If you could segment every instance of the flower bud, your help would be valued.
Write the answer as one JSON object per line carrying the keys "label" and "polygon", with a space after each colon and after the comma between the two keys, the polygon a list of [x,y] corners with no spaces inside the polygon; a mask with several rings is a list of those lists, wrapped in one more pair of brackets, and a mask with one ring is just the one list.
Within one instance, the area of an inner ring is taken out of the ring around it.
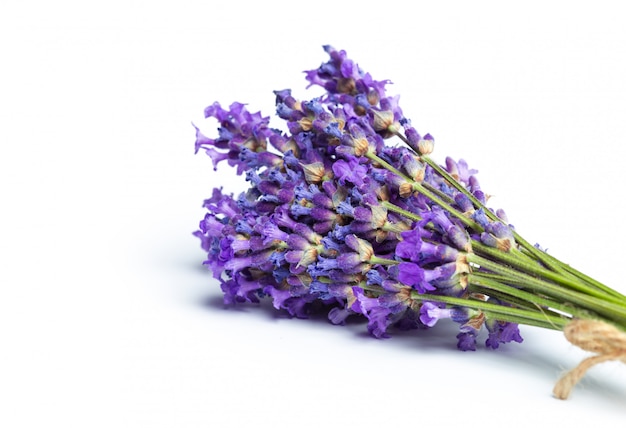
{"label": "flower bud", "polygon": [[370,260],[374,254],[373,246],[367,241],[363,239],[359,238],[356,235],[352,234],[345,237],[345,243],[354,251],[358,252],[359,256],[359,261],[366,262]]}
{"label": "flower bud", "polygon": [[403,153],[401,160],[403,168],[412,179],[417,182],[423,182],[425,175],[425,165],[419,161],[417,157],[407,151],[404,155]]}
{"label": "flower bud", "polygon": [[434,149],[434,140],[430,134],[427,134],[423,139],[419,140],[418,145],[417,143],[418,152],[422,155],[428,155],[432,153]]}
{"label": "flower bud", "polygon": [[324,165],[322,162],[316,162],[309,164],[301,164],[307,183],[318,183],[322,181],[326,173]]}
{"label": "flower bud", "polygon": [[367,95],[367,100],[371,106],[374,106],[378,104],[380,99],[379,95],[377,91],[371,88]]}
{"label": "flower bud", "polygon": [[505,252],[511,251],[511,249],[516,247],[516,243],[511,229],[503,223],[489,223],[486,228],[486,232],[483,232],[480,237],[482,242],[486,245],[493,247]]}
{"label": "flower bud", "polygon": [[404,181],[406,182],[402,182],[399,186],[399,194],[401,198],[407,198],[413,194],[414,188],[413,190],[413,186],[411,183]]}
{"label": "flower bud", "polygon": [[467,252],[471,252],[471,242],[469,237],[466,231],[462,228],[457,225],[453,225],[448,228],[446,232],[447,236],[456,248]]}
{"label": "flower bud", "polygon": [[393,112],[389,111],[373,111],[373,126],[374,130],[379,131],[385,130],[393,123],[394,119]]}

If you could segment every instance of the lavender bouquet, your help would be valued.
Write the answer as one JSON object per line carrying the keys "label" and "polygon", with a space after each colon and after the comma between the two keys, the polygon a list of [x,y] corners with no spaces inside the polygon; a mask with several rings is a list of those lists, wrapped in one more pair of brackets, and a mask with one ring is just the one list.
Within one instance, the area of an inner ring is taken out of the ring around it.
{"label": "lavender bouquet", "polygon": [[224,161],[250,182],[248,190],[236,197],[217,187],[203,205],[208,211],[195,233],[208,256],[205,262],[221,285],[225,303],[255,302],[270,297],[275,308],[304,319],[310,311],[326,308],[331,323],[342,324],[350,316],[366,317],[368,331],[377,338],[387,337],[391,329],[433,328],[440,319],[449,318],[459,325],[457,348],[464,351],[476,350],[477,333],[484,328],[488,333],[485,346],[493,349],[510,342],[523,342],[517,325],[522,324],[563,331],[570,342],[594,354],[564,376],[553,389],[556,397],[564,399],[591,365],[610,360],[626,361],[626,297],[580,272],[523,239],[509,223],[503,211],[487,208],[487,198],[474,173],[463,160],[446,159],[441,166],[430,157],[435,143],[431,135],[420,135],[401,111],[397,96],[386,95],[387,80],[377,81],[363,71],[343,52],[325,45],[329,61],[306,73],[308,83],[325,89],[323,96],[304,102],[293,97],[290,90],[275,91],[277,116],[286,122],[286,132],[269,127],[269,117],[247,111],[244,104],[234,103],[226,110],[218,102],[204,109],[205,117],[219,120],[218,138],[208,138],[196,127],[196,152],[203,150],[211,157],[214,167]]}

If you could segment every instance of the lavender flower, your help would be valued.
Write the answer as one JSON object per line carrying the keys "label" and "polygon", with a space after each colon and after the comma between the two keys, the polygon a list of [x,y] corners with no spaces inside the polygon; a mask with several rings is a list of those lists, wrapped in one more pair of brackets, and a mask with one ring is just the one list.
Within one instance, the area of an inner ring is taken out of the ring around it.
{"label": "lavender flower", "polygon": [[303,318],[315,307],[326,306],[331,323],[342,324],[349,316],[362,316],[368,319],[368,331],[377,338],[388,337],[394,328],[433,328],[441,318],[458,323],[457,347],[464,351],[476,350],[479,330],[487,330],[486,347],[494,349],[511,342],[522,342],[518,323],[563,331],[575,319],[595,319],[626,330],[626,297],[582,274],[523,239],[509,223],[503,211],[489,208],[474,171],[461,159],[446,158],[443,166],[430,158],[435,140],[429,133],[422,137],[403,114],[398,97],[386,95],[388,80],[376,81],[343,52],[325,45],[329,60],[306,74],[306,81],[327,91],[319,98],[298,101],[288,89],[275,91],[277,117],[286,122],[287,134],[269,127],[269,117],[249,112],[244,104],[234,103],[226,110],[217,102],[206,108],[205,115],[219,120],[218,137],[209,139],[196,128],[196,151],[205,150],[215,166],[225,161],[249,182],[249,189],[236,198],[217,189],[204,203],[207,212],[195,233],[207,255],[205,263],[222,286],[225,304],[234,304],[271,298],[275,308]]}

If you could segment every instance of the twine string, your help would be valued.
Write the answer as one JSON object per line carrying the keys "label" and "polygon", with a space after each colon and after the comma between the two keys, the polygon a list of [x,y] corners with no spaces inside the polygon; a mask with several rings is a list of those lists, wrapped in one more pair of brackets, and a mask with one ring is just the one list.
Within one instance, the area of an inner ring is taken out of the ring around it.
{"label": "twine string", "polygon": [[575,319],[565,326],[564,331],[565,336],[569,342],[582,349],[597,354],[581,361],[579,365],[561,377],[553,389],[554,397],[561,399],[567,399],[575,386],[590,368],[597,364],[609,361],[620,361],[626,364],[626,334],[614,326],[603,321],[583,319]]}

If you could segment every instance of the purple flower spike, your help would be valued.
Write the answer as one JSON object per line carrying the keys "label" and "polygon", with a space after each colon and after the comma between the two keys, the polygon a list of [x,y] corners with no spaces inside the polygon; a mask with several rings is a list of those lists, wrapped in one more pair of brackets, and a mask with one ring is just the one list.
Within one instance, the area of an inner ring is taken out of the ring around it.
{"label": "purple flower spike", "polygon": [[[232,103],[229,110],[222,108],[220,104],[216,102],[205,109],[205,118],[214,117],[220,122],[219,134],[218,138],[213,139],[205,137],[196,126],[196,152],[204,148],[214,162],[214,167],[223,160],[227,160],[230,165],[237,168],[237,174],[242,174],[248,167],[246,160],[239,159],[243,150],[247,149],[254,153],[266,151],[267,140],[279,132],[268,127],[269,118],[261,116],[260,112],[254,113],[248,112],[242,103]],[[274,159],[268,159],[264,162],[274,162]]]}
{"label": "purple flower spike", "polygon": [[462,331],[456,336],[458,340],[457,346],[459,350],[464,351],[476,351],[476,339],[477,335],[476,330],[473,329],[469,330]]}
{"label": "purple flower spike", "polygon": [[519,332],[518,325],[514,323],[504,322],[500,322],[493,320],[487,320],[486,325],[489,334],[485,344],[490,348],[495,349],[499,348],[499,344],[508,343],[513,341],[521,343],[523,340]]}

